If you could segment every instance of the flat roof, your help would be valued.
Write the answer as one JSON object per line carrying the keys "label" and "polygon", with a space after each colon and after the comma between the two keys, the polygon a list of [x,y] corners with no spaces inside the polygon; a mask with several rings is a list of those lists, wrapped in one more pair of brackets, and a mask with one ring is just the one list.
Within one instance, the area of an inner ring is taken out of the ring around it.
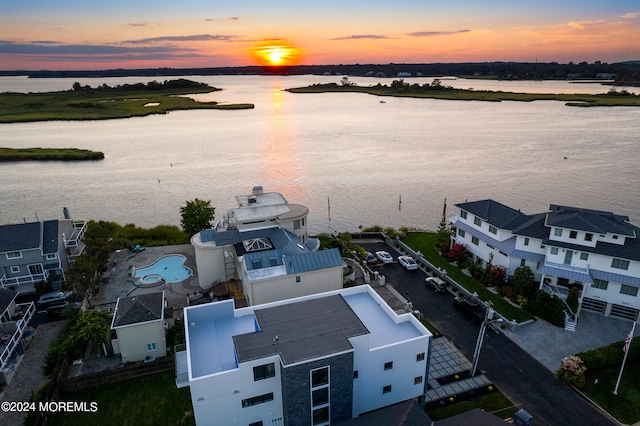
{"label": "flat roof", "polygon": [[235,309],[232,301],[224,301],[185,308],[186,337],[191,379],[237,368],[239,363],[279,354],[284,365],[297,363],[338,353],[353,350],[349,338],[368,334],[370,350],[402,342],[430,334],[411,314],[397,315],[371,287],[367,286],[356,287],[244,308]]}

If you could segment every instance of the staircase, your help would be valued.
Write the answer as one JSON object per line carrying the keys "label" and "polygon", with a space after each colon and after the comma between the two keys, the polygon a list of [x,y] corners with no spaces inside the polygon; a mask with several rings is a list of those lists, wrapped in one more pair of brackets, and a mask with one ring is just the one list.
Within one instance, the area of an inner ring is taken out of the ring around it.
{"label": "staircase", "polygon": [[577,319],[573,319],[570,315],[565,312],[565,323],[564,328],[565,330],[575,332],[577,323]]}

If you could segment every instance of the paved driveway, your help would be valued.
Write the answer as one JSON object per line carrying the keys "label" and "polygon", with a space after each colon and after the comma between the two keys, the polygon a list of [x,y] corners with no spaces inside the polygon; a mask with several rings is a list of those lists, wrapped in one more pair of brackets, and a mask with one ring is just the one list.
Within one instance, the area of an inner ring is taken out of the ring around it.
{"label": "paved driveway", "polygon": [[[484,341],[479,360],[478,369],[486,374],[513,403],[534,416],[533,425],[589,425],[598,426],[619,424],[583,399],[556,378],[552,371],[532,356],[507,336],[488,329]],[[455,344],[467,358],[472,359],[479,331],[479,324],[473,322],[471,318],[453,308],[453,297],[450,293],[438,294],[425,287],[424,282],[425,274],[420,271],[407,271],[397,263],[377,266],[371,269],[385,275],[387,283],[391,285],[401,294],[408,298],[435,327]],[[372,252],[379,250],[386,250],[396,259],[399,253],[382,243],[353,241]],[[555,343],[561,346],[561,341]]]}

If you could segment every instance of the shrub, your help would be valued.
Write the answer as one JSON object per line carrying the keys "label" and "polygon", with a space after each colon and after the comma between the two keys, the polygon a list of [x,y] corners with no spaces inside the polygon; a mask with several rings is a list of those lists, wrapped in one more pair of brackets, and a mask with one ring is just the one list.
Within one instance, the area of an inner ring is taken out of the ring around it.
{"label": "shrub", "polygon": [[557,296],[553,296],[541,290],[537,290],[532,298],[531,297],[523,307],[533,314],[557,326],[562,327],[564,326],[564,309],[565,311],[564,303]]}
{"label": "shrub", "polygon": [[499,286],[503,285],[506,281],[507,272],[505,267],[501,266],[491,265],[486,268],[484,279],[484,284],[487,286]]}
{"label": "shrub", "polygon": [[468,259],[469,259],[471,255],[467,248],[464,244],[456,243],[451,247],[448,253],[447,257],[449,261],[453,261],[457,262],[459,267],[462,268],[461,264],[465,264]]}
{"label": "shrub", "polygon": [[526,266],[517,267],[514,273],[512,282],[514,289],[518,295],[520,295],[526,298],[531,298],[534,294],[538,287],[535,281],[535,277],[530,267]]}
{"label": "shrub", "polygon": [[558,378],[564,383],[572,385],[582,389],[586,384],[586,380],[585,373],[587,369],[584,364],[581,358],[577,356],[572,356],[564,359],[562,362],[561,367],[556,373]]}
{"label": "shrub", "polygon": [[[624,356],[623,347],[623,341],[610,344],[610,345],[577,354],[583,361],[586,367],[591,371],[598,370],[621,365]],[[632,340],[627,358],[627,362],[635,360],[640,360],[640,339],[637,338]]]}

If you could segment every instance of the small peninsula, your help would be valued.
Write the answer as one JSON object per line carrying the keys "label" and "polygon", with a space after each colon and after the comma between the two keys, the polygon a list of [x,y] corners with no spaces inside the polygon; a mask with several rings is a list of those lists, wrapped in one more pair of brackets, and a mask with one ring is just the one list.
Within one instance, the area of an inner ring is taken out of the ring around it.
{"label": "small peninsula", "polygon": [[104,155],[102,152],[71,148],[64,148],[60,149],[54,148],[12,148],[0,147],[0,162],[35,161],[75,161],[98,160],[104,159]]}
{"label": "small peninsula", "polygon": [[317,84],[305,87],[285,89],[292,93],[312,93],[345,92],[364,93],[379,96],[404,97],[422,98],[448,100],[483,101],[495,102],[508,101],[514,101],[529,102],[539,100],[553,100],[565,102],[566,106],[579,106],[583,107],[602,106],[631,106],[640,107],[640,96],[624,90],[618,91],[612,88],[608,93],[598,94],[556,94],[534,93],[522,93],[454,88],[450,86],[445,86],[438,78],[429,84],[410,84],[401,79],[395,80],[389,85],[378,84],[370,86],[360,86],[349,81],[347,77],[343,77],[340,84],[335,83]]}
{"label": "small peninsula", "polygon": [[185,95],[222,90],[206,84],[183,79],[165,81],[161,83],[154,81],[148,83],[128,84],[111,87],[105,84],[95,88],[74,83],[72,90],[40,93],[0,93],[0,123],[31,122],[53,120],[99,120],[135,117],[156,114],[165,114],[170,111],[197,109],[252,109],[254,104],[219,104],[215,102],[199,102]]}

